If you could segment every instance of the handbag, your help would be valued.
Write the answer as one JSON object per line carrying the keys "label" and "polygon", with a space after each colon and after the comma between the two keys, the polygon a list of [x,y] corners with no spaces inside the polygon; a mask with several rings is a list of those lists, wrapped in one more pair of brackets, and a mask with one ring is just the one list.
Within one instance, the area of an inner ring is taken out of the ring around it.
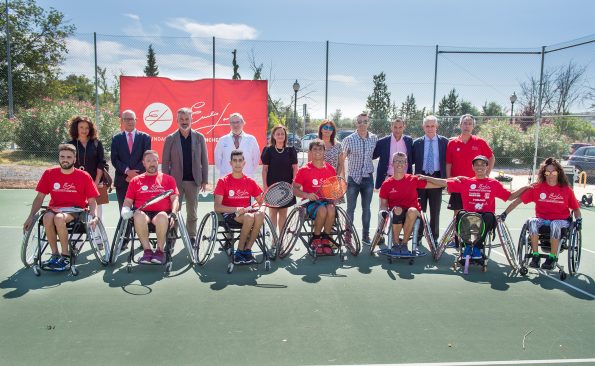
{"label": "handbag", "polygon": [[[112,190],[113,179],[112,178],[109,174],[109,167],[108,163],[104,160],[103,162],[104,164],[102,177],[100,181],[104,186],[106,188],[106,192],[111,192]],[[98,140],[94,140],[95,147],[97,148],[98,146]]]}
{"label": "handbag", "polygon": [[[108,188],[108,187],[104,185],[100,187],[97,187],[98,190],[100,195],[96,198],[96,201],[98,205],[107,204],[109,203]],[[111,190],[111,186],[109,189]]]}

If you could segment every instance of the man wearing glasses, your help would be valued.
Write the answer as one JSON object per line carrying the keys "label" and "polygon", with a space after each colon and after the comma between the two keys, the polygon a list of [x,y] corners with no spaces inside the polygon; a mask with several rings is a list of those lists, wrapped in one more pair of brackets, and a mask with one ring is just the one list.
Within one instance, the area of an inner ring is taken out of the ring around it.
{"label": "man wearing glasses", "polygon": [[373,175],[373,155],[378,139],[376,135],[368,131],[369,117],[366,113],[362,113],[356,117],[356,124],[357,130],[342,141],[344,154],[348,161],[348,168],[347,211],[348,217],[354,224],[354,213],[358,195],[361,193],[362,211],[362,240],[365,245],[370,245],[369,229],[371,216],[370,207],[374,188]]}
{"label": "man wearing glasses", "polygon": [[232,113],[229,117],[229,122],[231,130],[229,134],[222,136],[217,143],[214,154],[215,165],[219,171],[219,176],[222,177],[232,172],[232,168],[229,162],[229,158],[233,150],[242,150],[245,161],[245,165],[243,169],[243,174],[253,178],[259,164],[260,158],[260,151],[258,143],[255,137],[242,131],[245,124],[243,116],[239,113]]}

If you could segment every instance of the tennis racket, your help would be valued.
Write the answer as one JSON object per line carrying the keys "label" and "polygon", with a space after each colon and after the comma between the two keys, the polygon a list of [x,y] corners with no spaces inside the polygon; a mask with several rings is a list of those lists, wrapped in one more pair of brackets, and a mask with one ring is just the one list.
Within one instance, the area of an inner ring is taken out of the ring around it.
{"label": "tennis racket", "polygon": [[[336,201],[344,196],[347,190],[347,182],[341,177],[337,176],[333,176],[323,180],[323,181],[317,192],[315,193],[319,200]],[[312,200],[306,200],[301,203],[307,203]]]}
{"label": "tennis racket", "polygon": [[260,204],[257,200],[251,205],[251,209],[256,209],[263,206],[276,208],[285,206],[291,202],[294,196],[292,187],[290,183],[286,182],[278,182],[269,186],[262,196],[263,198]]}
{"label": "tennis racket", "polygon": [[142,210],[147,207],[151,205],[159,202],[173,194],[174,191],[171,189],[166,191],[165,191],[148,200],[142,205],[138,208],[133,208],[128,211],[124,211],[124,206],[123,209],[122,214],[121,214],[123,219],[129,219],[133,216],[135,211],[140,210]]}

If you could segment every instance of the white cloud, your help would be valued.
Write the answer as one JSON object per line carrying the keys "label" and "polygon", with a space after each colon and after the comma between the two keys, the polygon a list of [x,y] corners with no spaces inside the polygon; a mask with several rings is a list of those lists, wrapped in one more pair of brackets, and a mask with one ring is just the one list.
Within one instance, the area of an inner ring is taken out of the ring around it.
{"label": "white cloud", "polygon": [[145,29],[141,20],[140,16],[136,14],[126,13],[122,15],[129,19],[125,26],[122,30],[125,35],[139,37],[143,37],[150,41],[154,41],[153,37],[161,35],[161,27],[157,25],[154,25],[148,28],[150,29]]}
{"label": "white cloud", "polygon": [[348,85],[352,85],[357,83],[357,82],[356,78],[350,75],[333,74],[328,76],[329,81],[333,81],[342,83]]}
{"label": "white cloud", "polygon": [[166,24],[170,27],[187,33],[193,37],[213,37],[234,40],[249,40],[256,39],[258,35],[257,29],[245,24],[227,24],[223,23],[215,24],[202,24],[186,18],[174,18],[167,21]]}
{"label": "white cloud", "polygon": [[138,15],[129,13],[127,13],[123,14],[123,15],[137,21],[140,21],[140,17]]}

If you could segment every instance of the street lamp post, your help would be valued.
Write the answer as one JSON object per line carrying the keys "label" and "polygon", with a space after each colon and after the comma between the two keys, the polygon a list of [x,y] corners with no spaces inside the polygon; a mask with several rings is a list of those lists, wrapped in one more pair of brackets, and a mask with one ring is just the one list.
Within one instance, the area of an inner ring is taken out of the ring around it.
{"label": "street lamp post", "polygon": [[511,117],[510,121],[511,125],[513,123],[513,119],[514,103],[516,102],[517,98],[516,94],[514,91],[513,93],[510,97],[511,107]]}
{"label": "street lamp post", "polygon": [[300,85],[296,78],[296,80],[293,85],[293,89],[295,94],[294,97],[294,110],[293,129],[294,137],[293,141],[292,146],[295,144],[296,138],[296,134],[297,114],[297,94],[300,88]]}

